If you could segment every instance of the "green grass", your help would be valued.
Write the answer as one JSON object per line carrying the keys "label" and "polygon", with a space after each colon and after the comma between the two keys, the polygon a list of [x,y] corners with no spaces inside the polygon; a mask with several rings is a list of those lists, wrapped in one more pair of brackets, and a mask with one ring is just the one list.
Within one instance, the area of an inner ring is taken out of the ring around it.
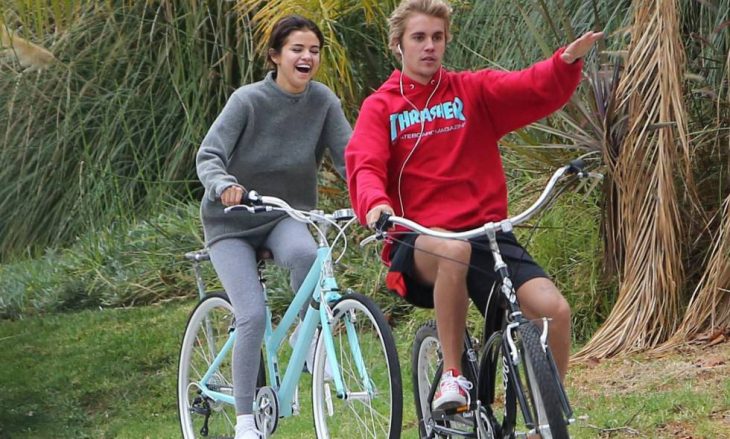
{"label": "green grass", "polygon": [[[126,309],[92,310],[12,321],[0,321],[0,388],[4,389],[0,402],[0,438],[179,438],[176,413],[175,378],[177,357],[182,328],[195,302],[187,300],[155,306]],[[649,437],[674,437],[678,431],[696,438],[726,438],[730,419],[730,376],[727,364],[730,360],[730,345],[708,352],[691,352],[655,360],[643,357],[605,361],[595,366],[573,366],[568,378],[571,399],[579,421],[570,431],[577,438],[599,438],[599,429],[615,429],[610,437],[633,437],[631,430]],[[408,359],[415,326],[431,314],[418,310],[410,321],[396,326],[395,335],[403,369],[405,411],[403,438],[416,438]],[[313,432],[307,375],[301,385],[301,416],[282,420],[276,438],[311,438]],[[698,359],[708,358],[717,360],[703,368]]]}
{"label": "green grass", "polygon": [[0,326],[1,362],[0,375],[4,396],[0,404],[0,437],[46,438],[51,437],[130,437],[174,437],[175,403],[174,399],[175,369],[179,335],[175,329],[183,326],[187,307],[177,304],[170,306],[83,312],[4,322]]}

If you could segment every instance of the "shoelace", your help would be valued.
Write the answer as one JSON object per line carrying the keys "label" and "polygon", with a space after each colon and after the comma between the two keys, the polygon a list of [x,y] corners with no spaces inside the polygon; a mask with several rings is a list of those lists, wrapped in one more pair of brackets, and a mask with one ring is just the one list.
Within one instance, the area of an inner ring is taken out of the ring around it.
{"label": "shoelace", "polygon": [[442,385],[448,389],[454,389],[458,391],[459,389],[463,390],[466,394],[467,398],[467,406],[469,406],[471,402],[470,395],[469,391],[473,388],[473,384],[466,378],[462,375],[455,377],[446,377]]}

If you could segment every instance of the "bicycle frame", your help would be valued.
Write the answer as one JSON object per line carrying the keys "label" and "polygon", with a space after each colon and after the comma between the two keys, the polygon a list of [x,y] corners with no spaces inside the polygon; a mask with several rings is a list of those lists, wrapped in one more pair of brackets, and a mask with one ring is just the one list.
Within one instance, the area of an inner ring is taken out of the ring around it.
{"label": "bicycle frame", "polygon": [[[310,347],[310,342],[319,326],[324,340],[328,363],[338,398],[345,398],[347,394],[335,353],[334,340],[329,325],[332,314],[330,306],[342,297],[334,276],[331,257],[331,249],[321,235],[316,258],[303,282],[278,325],[274,328],[266,290],[264,286],[264,295],[266,306],[266,320],[264,336],[265,360],[271,387],[278,397],[280,417],[288,417],[295,413],[292,408],[298,385]],[[230,355],[236,339],[236,328],[231,328],[229,337],[198,385],[203,395],[215,401],[234,405],[234,399],[231,395],[209,389],[207,384],[214,375],[225,358]],[[291,327],[295,324],[299,312],[309,301],[309,306],[300,327],[297,339],[282,378],[279,372],[279,363],[278,354]],[[348,321],[346,325],[347,335],[350,343],[352,358],[359,372],[365,388],[372,397],[372,387],[352,324]],[[198,287],[201,298],[205,293],[202,282],[198,277]],[[195,262],[195,275],[199,276],[199,268],[197,264],[202,259],[192,258]]]}
{"label": "bicycle frame", "polygon": [[[523,212],[513,217],[500,221],[487,223],[470,230],[459,232],[432,230],[406,218],[383,214],[376,225],[376,234],[363,240],[361,246],[375,239],[381,239],[387,234],[385,230],[387,225],[399,225],[422,234],[438,238],[464,240],[481,236],[486,236],[489,242],[489,247],[494,260],[494,272],[498,275],[500,282],[500,290],[498,294],[498,300],[505,303],[505,314],[501,330],[501,348],[504,359],[502,365],[495,366],[502,371],[501,376],[506,389],[508,385],[514,394],[521,409],[526,426],[534,433],[536,429],[536,421],[528,408],[525,389],[520,380],[517,366],[523,360],[515,342],[514,332],[518,327],[531,323],[521,312],[514,287],[512,283],[507,265],[502,258],[497,242],[496,235],[498,231],[511,232],[514,226],[524,222],[530,218],[546,204],[558,180],[567,174],[575,174],[580,178],[590,177],[601,178],[601,174],[583,172],[583,162],[575,161],[570,164],[558,169],[551,177],[537,200]],[[572,410],[547,343],[548,325],[547,319],[543,318],[543,328],[539,340],[543,350],[548,356],[563,413],[569,423],[574,422]],[[472,344],[467,336],[465,346],[471,369],[476,369],[476,359],[470,358],[475,355]],[[481,405],[478,399],[465,412],[475,412],[475,419],[480,429],[482,420],[480,415]],[[450,428],[431,424],[432,428],[440,433],[464,435]],[[432,400],[439,380],[431,383],[428,401]],[[492,293],[486,306],[501,306],[501,303],[491,304]],[[513,420],[517,413],[508,413]],[[486,334],[487,327],[485,322],[485,338],[492,334]],[[432,412],[431,423],[435,419]],[[447,420],[442,412],[442,420]],[[495,372],[495,380],[499,374]]]}

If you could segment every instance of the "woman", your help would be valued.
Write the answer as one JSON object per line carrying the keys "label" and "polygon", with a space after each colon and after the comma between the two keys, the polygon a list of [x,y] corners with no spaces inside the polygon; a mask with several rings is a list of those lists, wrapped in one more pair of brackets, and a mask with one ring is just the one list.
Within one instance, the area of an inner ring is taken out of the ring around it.
{"label": "woman", "polygon": [[244,86],[235,91],[205,137],[197,155],[197,173],[206,190],[201,207],[201,217],[211,261],[232,303],[236,317],[237,338],[233,356],[234,394],[237,414],[236,439],[257,439],[252,412],[256,378],[264,329],[265,306],[256,268],[256,250],[265,248],[271,251],[275,263],[290,270],[291,287],[296,292],[316,257],[316,245],[307,227],[280,212],[250,214],[242,211],[225,214],[224,207],[239,204],[247,188],[286,200],[296,209],[311,210],[317,205],[317,170],[327,148],[340,175],[344,177],[344,149],[351,134],[351,128],[344,115],[338,98],[324,85],[312,80],[320,64],[320,53],[324,40],[321,32],[311,20],[293,15],[281,19],[272,29],[267,57],[274,69],[262,81]]}

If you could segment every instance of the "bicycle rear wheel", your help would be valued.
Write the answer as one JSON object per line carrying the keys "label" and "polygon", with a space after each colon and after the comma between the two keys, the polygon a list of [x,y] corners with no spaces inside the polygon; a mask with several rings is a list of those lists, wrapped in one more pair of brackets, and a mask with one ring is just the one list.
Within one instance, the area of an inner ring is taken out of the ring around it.
{"label": "bicycle rear wheel", "polygon": [[[206,398],[200,391],[198,384],[210,367],[214,359],[228,339],[234,327],[234,314],[232,306],[224,293],[210,294],[200,301],[189,317],[181,346],[178,367],[177,395],[178,399],[178,412],[183,438],[188,439],[204,437],[234,437],[235,433],[236,414],[234,405]],[[208,388],[231,396],[233,392],[231,361],[231,355],[227,355],[208,382]],[[265,386],[265,375],[262,363],[258,373],[257,386]]]}
{"label": "bicycle rear wheel", "polygon": [[553,372],[555,368],[550,366],[550,359],[543,347],[540,338],[540,331],[532,322],[518,327],[518,332],[522,342],[523,358],[526,372],[532,412],[537,424],[537,429],[541,436],[556,439],[568,438],[567,423],[561,408],[562,404],[558,393],[562,391],[558,379]]}
{"label": "bicycle rear wheel", "polygon": [[[435,321],[431,320],[418,328],[414,341],[411,362],[413,366],[412,375],[413,392],[419,428],[419,434],[421,438],[441,438],[450,437],[443,431],[437,431],[439,426],[450,430],[456,436],[472,437],[476,432],[475,411],[470,410],[465,412],[449,414],[446,419],[433,420],[431,408],[435,387],[442,374],[443,360]],[[464,352],[461,363],[461,372],[471,382],[475,382],[475,375],[469,362],[467,350],[474,347],[465,339]],[[475,401],[476,391],[472,390],[471,400]]]}
{"label": "bicycle rear wheel", "polygon": [[479,399],[484,405],[494,432],[494,437],[512,437],[515,430],[516,414],[516,400],[514,390],[507,382],[508,374],[512,373],[508,367],[508,363],[504,357],[502,332],[498,331],[492,334],[484,345],[480,361],[478,385],[478,391]]}
{"label": "bicycle rear wheel", "polygon": [[[312,382],[312,399],[315,430],[318,438],[359,438],[400,439],[402,424],[402,386],[399,362],[393,336],[383,314],[370,299],[360,294],[350,293],[341,298],[333,307],[333,316],[330,326],[334,341],[335,352],[346,393],[344,398],[337,398],[335,383],[324,375],[327,357],[322,330],[316,346]],[[370,392],[361,377],[360,366],[364,366],[369,380]],[[362,359],[362,364],[358,365],[357,357]]]}
{"label": "bicycle rear wheel", "polygon": [[[418,328],[414,341],[411,364],[413,365],[412,378],[414,399],[419,428],[419,436],[423,438],[434,438],[445,437],[433,433],[431,426],[436,422],[432,422],[431,407],[431,399],[432,387],[441,376],[443,360],[435,321],[429,321]],[[438,424],[448,427],[448,423],[440,422]]]}

